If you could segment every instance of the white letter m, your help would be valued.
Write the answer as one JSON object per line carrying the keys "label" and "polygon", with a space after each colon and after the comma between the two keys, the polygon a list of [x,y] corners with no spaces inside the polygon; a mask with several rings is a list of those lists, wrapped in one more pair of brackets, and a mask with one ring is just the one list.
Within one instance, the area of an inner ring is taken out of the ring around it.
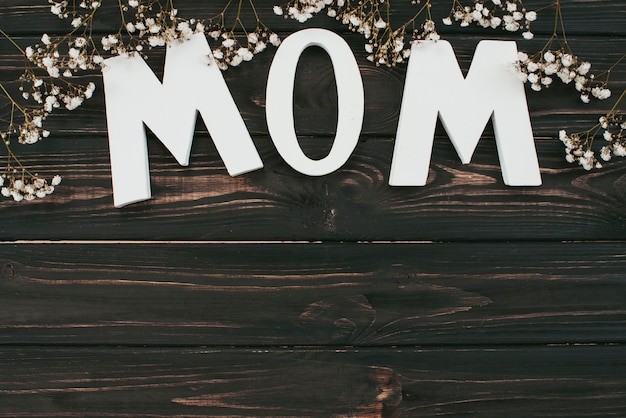
{"label": "white letter m", "polygon": [[163,80],[162,84],[140,56],[110,58],[105,61],[106,65],[103,71],[114,200],[116,207],[148,199],[151,195],[149,166],[146,135],[143,123],[147,125],[173,155],[181,166],[188,166],[198,110],[229,173],[233,176],[261,168],[263,164],[219,69],[217,65],[208,63],[212,58],[210,48],[203,34],[196,34],[189,40],[174,43],[167,48]]}
{"label": "white letter m", "polygon": [[412,46],[411,55],[407,70],[405,86],[391,169],[389,184],[393,186],[422,186],[426,184],[430,162],[437,116],[439,116],[463,164],[469,163],[486,125],[492,116],[497,149],[504,183],[513,186],[537,186],[541,184],[541,180],[523,82],[518,79],[511,68],[517,57],[517,49],[514,41],[482,41],[478,44],[467,78],[463,77],[451,45],[445,41],[426,41]]}

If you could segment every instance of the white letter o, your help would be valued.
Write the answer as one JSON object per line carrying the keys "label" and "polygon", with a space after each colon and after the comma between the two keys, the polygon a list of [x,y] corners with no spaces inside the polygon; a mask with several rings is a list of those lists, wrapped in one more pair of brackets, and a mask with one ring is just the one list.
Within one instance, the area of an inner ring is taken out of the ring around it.
{"label": "white letter o", "polygon": [[[355,149],[361,132],[364,110],[364,92],[362,80],[356,60],[349,46],[339,35],[324,29],[305,29],[291,35],[284,40],[277,51],[269,71],[266,93],[266,117],[270,135],[280,155],[294,169],[301,173],[312,176],[320,176],[328,174],[340,168],[347,160]],[[299,145],[295,130],[293,114],[293,91],[297,64],[303,51],[310,46],[319,46],[327,52],[330,58],[335,72],[338,100],[338,119],[334,143],[328,155],[320,160],[313,160],[307,157]]]}

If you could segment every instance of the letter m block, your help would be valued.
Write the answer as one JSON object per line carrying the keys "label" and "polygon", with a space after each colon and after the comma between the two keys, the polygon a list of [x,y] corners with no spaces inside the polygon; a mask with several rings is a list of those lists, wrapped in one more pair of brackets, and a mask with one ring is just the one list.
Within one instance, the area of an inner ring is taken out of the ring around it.
{"label": "letter m block", "polygon": [[492,116],[496,142],[504,183],[513,186],[537,186],[541,184],[541,180],[523,82],[518,79],[511,67],[517,58],[517,49],[514,41],[483,41],[479,43],[466,78],[462,74],[451,45],[445,41],[426,41],[412,46],[411,56],[409,61],[389,183],[393,186],[422,186],[426,184],[430,162],[437,119],[439,117],[462,162],[469,163],[486,125]]}
{"label": "letter m block", "polygon": [[114,205],[118,207],[150,198],[149,164],[144,123],[150,128],[181,165],[188,165],[196,122],[196,116],[199,112],[230,175],[237,175],[261,168],[263,164],[248,132],[221,73],[216,64],[208,64],[212,58],[210,48],[203,34],[197,34],[185,42],[175,42],[167,48],[163,80],[162,84],[142,58],[137,55],[130,57],[116,57],[105,60],[106,66],[103,71],[114,199]]}

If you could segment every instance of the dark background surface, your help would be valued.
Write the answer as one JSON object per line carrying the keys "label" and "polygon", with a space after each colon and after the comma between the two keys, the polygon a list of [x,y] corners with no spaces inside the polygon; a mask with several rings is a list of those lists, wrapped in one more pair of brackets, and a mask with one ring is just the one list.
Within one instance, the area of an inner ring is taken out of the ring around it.
{"label": "dark background surface", "polygon": [[[388,178],[406,67],[378,68],[366,61],[362,38],[322,15],[303,25],[271,15],[272,2],[256,2],[264,22],[283,36],[304,27],[325,27],[341,33],[354,50],[364,78],[366,105],[363,133],[355,151],[344,167],[331,175],[315,178],[298,174],[281,159],[268,136],[264,116],[265,80],[274,52],[270,50],[224,75],[266,167],[238,177],[229,177],[203,125],[199,122],[189,167],[181,167],[157,140],[149,138],[153,199],[120,209],[113,208],[102,85],[81,109],[51,116],[47,126],[54,135],[35,146],[16,146],[15,151],[39,173],[59,173],[65,178],[53,196],[27,203],[0,202],[0,416],[294,416],[381,417],[626,416],[626,162],[622,158],[590,172],[566,162],[557,132],[589,129],[614,101],[582,105],[572,87],[555,85],[546,93],[527,92],[543,181],[543,186],[514,188],[503,185],[492,132],[488,126],[470,165],[462,165],[441,126],[437,130],[428,183],[426,187],[389,187]],[[332,66],[322,50],[310,49],[302,56],[294,94],[296,123],[302,146],[312,158],[324,156],[330,147],[336,122],[336,100]],[[599,74],[626,52],[626,7],[622,0],[563,1],[569,44]],[[65,33],[68,25],[51,15],[45,1],[5,1],[0,8],[0,26],[24,45],[36,44],[42,33]],[[437,25],[444,38],[452,43],[464,72],[468,68],[476,44],[483,38],[508,39],[506,33]],[[0,73],[3,81],[19,77],[24,62],[7,41],[0,42]],[[521,50],[538,50],[552,33],[553,13],[545,10],[534,26],[536,40],[518,42]],[[176,0],[181,16],[211,16],[222,8],[220,2]],[[614,96],[626,87],[626,66],[620,65],[611,74]],[[416,9],[407,2],[395,1],[395,17],[409,17]],[[450,2],[436,2],[433,17],[446,16]],[[148,62],[158,74],[164,53],[156,51]],[[117,14],[117,4],[103,4],[102,15]],[[117,30],[102,23],[98,32]],[[2,117],[11,109],[2,102]],[[545,3],[527,1],[529,8]]]}

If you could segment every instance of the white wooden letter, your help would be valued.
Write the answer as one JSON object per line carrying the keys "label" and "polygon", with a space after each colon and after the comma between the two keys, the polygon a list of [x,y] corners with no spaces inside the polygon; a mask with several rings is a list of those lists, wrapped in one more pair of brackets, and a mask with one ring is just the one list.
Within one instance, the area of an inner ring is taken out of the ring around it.
{"label": "white wooden letter", "polygon": [[517,58],[516,42],[504,41],[481,41],[477,47],[467,78],[464,79],[451,45],[445,41],[428,41],[412,46],[406,79],[389,182],[393,186],[422,186],[426,184],[437,118],[439,116],[463,164],[469,163],[487,122],[492,115],[496,142],[504,183],[513,186],[537,186],[542,184],[523,83],[516,76],[510,67]]}
{"label": "white wooden letter", "polygon": [[[326,175],[340,168],[347,160],[357,145],[362,125],[364,109],[364,95],[362,79],[354,56],[346,42],[338,35],[323,29],[305,29],[291,35],[284,40],[278,50],[270,68],[266,93],[266,118],[271,137],[280,155],[291,167],[303,174],[314,176]],[[294,126],[293,109],[293,91],[297,64],[303,51],[310,46],[318,46],[324,49],[329,55],[335,71],[338,99],[338,119],[335,140],[329,154],[320,160],[313,160],[307,157],[299,146]]]}
{"label": "white wooden letter", "polygon": [[150,128],[182,166],[188,165],[197,113],[199,111],[222,159],[230,175],[236,175],[262,168],[263,164],[219,69],[215,64],[210,65],[211,51],[204,34],[195,34],[191,39],[181,43],[175,41],[167,50],[162,84],[140,56],[107,58],[103,73],[114,198],[115,207],[149,199],[151,195],[146,135],[143,122]]}

